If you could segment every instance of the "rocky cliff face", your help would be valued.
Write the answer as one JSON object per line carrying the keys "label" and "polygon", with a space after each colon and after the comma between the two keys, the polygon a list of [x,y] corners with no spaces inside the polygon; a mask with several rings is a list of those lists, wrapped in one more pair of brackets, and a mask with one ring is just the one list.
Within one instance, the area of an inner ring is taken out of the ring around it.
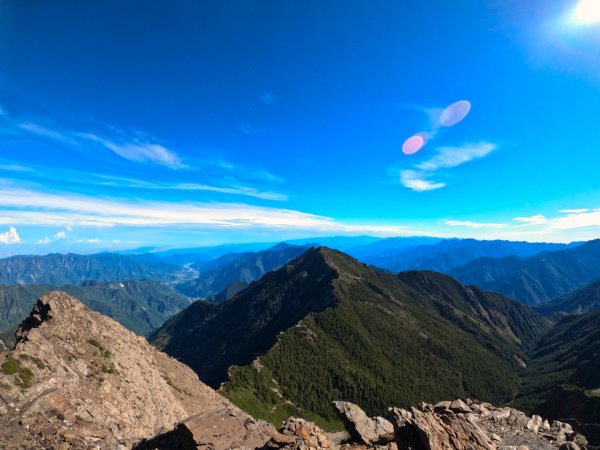
{"label": "rocky cliff face", "polygon": [[153,348],[141,337],[137,336],[112,320],[90,310],[78,301],[64,293],[54,292],[41,297],[19,329],[15,351],[0,353],[0,449],[33,448],[94,448],[99,449],[132,448],[141,441],[173,429],[179,423],[188,421],[197,432],[195,437],[209,446],[215,440],[222,449],[231,446],[259,447],[270,438],[271,426],[254,420],[200,381],[191,369]]}

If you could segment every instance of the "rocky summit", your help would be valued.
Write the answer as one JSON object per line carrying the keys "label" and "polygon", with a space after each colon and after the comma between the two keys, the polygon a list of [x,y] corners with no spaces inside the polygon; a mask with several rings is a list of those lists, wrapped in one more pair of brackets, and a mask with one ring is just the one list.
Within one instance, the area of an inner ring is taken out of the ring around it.
{"label": "rocky summit", "polygon": [[587,441],[582,435],[575,433],[569,425],[558,421],[549,422],[536,415],[529,417],[517,410],[510,408],[497,408],[487,403],[459,399],[452,401],[445,401],[434,405],[423,403],[410,409],[390,408],[386,417],[369,418],[359,406],[346,402],[335,402],[334,405],[343,419],[348,431],[347,436],[329,436],[312,423],[299,419],[289,419],[277,434],[267,443],[267,448],[291,449],[400,450],[574,450],[587,448]]}
{"label": "rocky summit", "polygon": [[189,429],[194,430],[192,442],[204,444],[202,448],[259,447],[271,438],[273,426],[256,421],[200,381],[191,369],[150,346],[145,339],[132,333],[111,319],[90,310],[77,300],[64,293],[53,292],[40,298],[29,317],[22,323],[17,333],[17,343],[13,351],[0,353],[0,449],[45,449],[119,449],[132,448],[172,430],[182,423],[187,423]]}

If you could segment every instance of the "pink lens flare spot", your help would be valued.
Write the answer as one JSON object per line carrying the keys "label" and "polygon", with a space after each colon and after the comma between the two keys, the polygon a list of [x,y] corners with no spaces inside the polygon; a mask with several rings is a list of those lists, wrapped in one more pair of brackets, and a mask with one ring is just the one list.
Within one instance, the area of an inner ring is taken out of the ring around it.
{"label": "pink lens flare spot", "polygon": [[439,121],[440,125],[446,127],[454,126],[462,121],[469,113],[471,109],[471,103],[466,100],[460,100],[446,107],[440,116]]}
{"label": "pink lens flare spot", "polygon": [[403,153],[410,155],[415,153],[422,149],[425,144],[425,141],[423,137],[419,135],[413,135],[406,140],[403,144],[402,149]]}

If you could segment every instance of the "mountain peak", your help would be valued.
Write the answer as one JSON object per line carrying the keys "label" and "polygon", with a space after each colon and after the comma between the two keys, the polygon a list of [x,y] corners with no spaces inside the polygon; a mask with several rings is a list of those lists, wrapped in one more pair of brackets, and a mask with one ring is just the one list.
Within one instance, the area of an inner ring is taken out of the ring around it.
{"label": "mountain peak", "polygon": [[86,307],[77,300],[64,292],[54,291],[40,297],[34,305],[30,314],[20,325],[17,331],[17,343],[28,341],[29,330],[39,327],[45,322],[52,320],[61,322],[70,320],[80,315],[80,311]]}

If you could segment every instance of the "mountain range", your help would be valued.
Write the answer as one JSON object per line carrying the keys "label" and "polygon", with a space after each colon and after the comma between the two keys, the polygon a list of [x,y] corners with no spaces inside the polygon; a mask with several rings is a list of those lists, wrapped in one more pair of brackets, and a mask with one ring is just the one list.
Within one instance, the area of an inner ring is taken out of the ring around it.
{"label": "mountain range", "polygon": [[407,270],[432,270],[446,273],[479,258],[500,258],[510,256],[515,256],[524,258],[549,251],[568,248],[568,244],[516,242],[499,240],[491,241],[484,241],[472,239],[447,239],[441,240],[433,238],[393,238],[350,250],[349,253],[364,262],[395,272]]}
{"label": "mountain range", "polygon": [[550,317],[556,320],[568,315],[580,315],[600,309],[600,280],[569,294],[546,302],[535,308],[541,314]]}
{"label": "mountain range", "polygon": [[39,297],[46,293],[58,290],[69,293],[82,301],[85,305],[94,310],[113,318],[130,330],[140,335],[145,335],[163,324],[165,320],[188,306],[190,302],[187,298],[159,282],[151,280],[128,280],[119,282],[103,282],[91,281],[85,282],[81,285],[64,285],[59,287],[50,285],[16,285],[6,286],[0,285],[0,333],[5,333],[5,338],[11,338],[14,330],[31,309]]}
{"label": "mountain range", "polygon": [[228,397],[255,416],[275,422],[292,414],[300,413],[327,427],[336,427],[337,419],[329,404],[334,398],[343,398],[358,403],[370,413],[381,412],[389,404],[407,405],[420,401],[432,401],[459,396],[469,396],[497,402],[508,402],[516,395],[519,384],[517,369],[525,360],[527,348],[549,329],[550,322],[535,312],[505,297],[466,287],[445,275],[427,271],[390,274],[365,265],[345,254],[325,248],[313,248],[280,269],[268,273],[229,300],[220,304],[198,301],[168,321],[150,337],[155,346],[193,368],[204,382],[220,389]]}
{"label": "mountain range", "polygon": [[209,262],[191,264],[190,268],[199,272],[197,278],[175,285],[178,291],[188,296],[220,301],[231,297],[244,288],[250,283],[262,277],[266,272],[280,267],[289,261],[305,252],[309,246],[298,246],[281,243],[268,249],[257,252],[231,253],[226,254]]}
{"label": "mountain range", "polygon": [[0,284],[49,284],[59,286],[65,284],[79,284],[86,280],[109,281],[136,280],[146,279],[167,280],[172,278],[180,271],[178,267],[164,262],[149,255],[121,255],[113,253],[101,253],[92,255],[66,254],[51,254],[44,256],[16,256],[0,259]]}
{"label": "mountain range", "polygon": [[202,383],[188,367],[151,347],[145,340],[128,331],[109,318],[93,311],[65,293],[54,292],[43,295],[33,306],[31,312],[19,326],[17,343],[12,351],[0,351],[0,448],[8,450],[50,449],[57,450],[75,449],[172,450],[254,448],[288,450],[375,449],[452,449],[487,450],[498,448],[516,448],[515,444],[526,442],[531,449],[557,448],[562,444],[568,448],[585,448],[586,438],[565,423],[544,421],[536,416],[529,417],[521,411],[471,400],[444,401],[434,405],[422,402],[408,410],[391,406],[384,416],[370,418],[358,405],[336,400],[330,407],[338,414],[347,431],[328,434],[312,422],[299,417],[289,417],[277,431],[273,425],[254,418]]}
{"label": "mountain range", "polygon": [[523,303],[533,305],[539,305],[555,298],[566,295],[595,281],[600,279],[600,240],[594,240],[566,249],[544,253],[528,258],[520,258],[516,256],[495,259],[491,258],[479,259],[474,260],[461,267],[448,271],[451,275],[467,284],[476,284],[483,289],[500,292]]}

